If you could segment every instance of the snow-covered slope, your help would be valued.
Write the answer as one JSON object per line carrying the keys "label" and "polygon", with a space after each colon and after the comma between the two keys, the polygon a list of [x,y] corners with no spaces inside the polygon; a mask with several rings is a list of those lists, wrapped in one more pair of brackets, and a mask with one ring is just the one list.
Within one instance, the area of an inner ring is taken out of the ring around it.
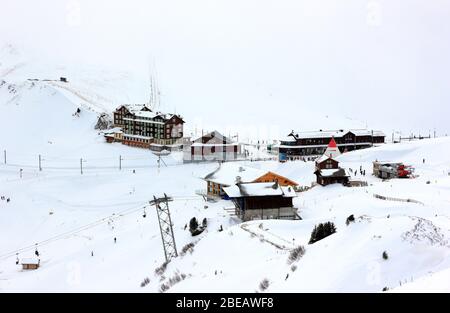
{"label": "snow-covered slope", "polygon": [[[166,158],[158,170],[156,157],[148,151],[116,144],[107,144],[94,127],[99,113],[109,108],[110,87],[105,87],[105,96],[97,97],[98,90],[68,75],[69,84],[46,81],[27,81],[28,77],[43,73],[41,69],[31,72],[34,63],[20,62],[25,64],[11,67],[2,58],[0,84],[0,115],[4,117],[0,126],[0,153],[7,152],[7,163],[0,157],[0,195],[10,199],[0,201],[0,291],[130,291],[157,292],[161,290],[198,292],[205,291],[261,291],[259,285],[265,279],[269,281],[268,291],[380,291],[385,287],[404,292],[412,280],[416,290],[429,288],[420,279],[432,273],[446,273],[450,267],[449,248],[450,210],[450,138],[444,138],[407,142],[343,154],[340,158],[342,166],[357,169],[361,166],[369,174],[373,159],[399,161],[416,166],[416,179],[382,181],[370,175],[356,177],[369,182],[368,187],[348,188],[337,185],[324,187],[318,186],[298,194],[295,203],[303,220],[297,221],[266,220],[242,223],[225,210],[234,206],[230,201],[206,202],[195,191],[206,187],[200,176],[216,168],[216,164],[195,164],[183,165],[177,153]],[[159,228],[154,208],[148,205],[149,200],[165,192],[175,200],[170,203],[178,252],[192,242],[194,246],[168,264],[165,270],[154,272],[164,261]],[[314,179],[314,163],[300,161],[283,163],[269,162],[243,162],[246,166],[279,172],[305,186],[310,186]],[[317,223],[333,220],[338,232],[312,245],[307,244],[312,230]],[[17,252],[19,259],[33,255],[36,247],[40,253],[41,267],[35,271],[24,271],[15,263]],[[192,237],[186,227],[193,215],[200,220],[207,217],[208,229],[198,237]],[[298,245],[305,246],[305,255],[292,265],[287,262],[291,249]],[[404,199],[413,199],[420,203],[379,200],[373,194]],[[353,213],[357,221],[346,226],[345,220]],[[47,72],[46,77],[65,76],[59,72]],[[81,97],[67,88],[79,91],[86,88]],[[73,115],[78,108],[82,109],[79,116]],[[37,167],[40,154],[42,171]],[[140,287],[146,277],[151,281]],[[381,257],[385,250],[389,259]]]}
{"label": "snow-covered slope", "polygon": [[[11,44],[0,45],[0,80],[4,80],[10,83],[21,85],[28,80],[38,80],[58,90],[73,102],[83,107],[88,108],[98,113],[105,112],[110,112],[122,103],[143,103],[149,100],[149,78],[144,75],[145,71],[133,71],[105,65],[78,63],[76,61],[48,59],[34,54],[25,47]],[[67,80],[66,84],[60,81],[60,77],[65,77]]]}

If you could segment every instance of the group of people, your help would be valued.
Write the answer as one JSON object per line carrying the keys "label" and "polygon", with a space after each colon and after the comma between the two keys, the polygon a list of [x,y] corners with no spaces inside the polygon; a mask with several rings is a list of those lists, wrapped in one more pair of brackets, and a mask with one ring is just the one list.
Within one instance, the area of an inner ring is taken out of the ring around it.
{"label": "group of people", "polygon": [[[362,166],[360,166],[359,171],[360,175],[365,176],[366,172],[365,168],[363,171]],[[354,172],[352,168],[349,168],[350,173],[354,174],[356,176],[358,174],[358,170],[356,169],[355,168]]]}

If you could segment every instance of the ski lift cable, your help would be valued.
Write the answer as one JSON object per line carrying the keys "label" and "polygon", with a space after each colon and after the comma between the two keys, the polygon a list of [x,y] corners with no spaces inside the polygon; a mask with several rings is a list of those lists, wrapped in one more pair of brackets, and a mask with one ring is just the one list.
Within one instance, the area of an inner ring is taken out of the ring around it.
{"label": "ski lift cable", "polygon": [[[74,229],[57,235],[46,239],[31,245],[26,246],[4,254],[0,256],[0,260],[6,259],[16,255],[23,252],[35,249],[37,245],[38,246],[44,246],[56,241],[72,236],[89,229],[118,218],[146,209],[148,206],[147,204],[136,207],[129,208],[119,212],[120,213],[110,215],[99,220],[81,226]],[[186,197],[172,197],[174,201],[178,200],[182,201],[191,200],[198,200],[198,196]]]}
{"label": "ski lift cable", "polygon": [[86,224],[74,229],[57,235],[46,239],[29,246],[23,247],[7,253],[0,255],[0,259],[6,259],[19,253],[27,251],[34,249],[37,245],[40,246],[46,245],[51,243],[79,233],[86,230],[100,225],[107,222],[130,214],[139,211],[148,206],[148,205],[142,206],[129,208],[122,211],[116,214],[113,214],[96,221]]}

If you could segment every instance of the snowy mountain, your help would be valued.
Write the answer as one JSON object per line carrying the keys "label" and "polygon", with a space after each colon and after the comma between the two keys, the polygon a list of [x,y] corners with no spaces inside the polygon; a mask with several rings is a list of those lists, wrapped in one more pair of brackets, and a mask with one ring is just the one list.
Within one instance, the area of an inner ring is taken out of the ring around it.
{"label": "snowy mountain", "polygon": [[[416,179],[382,181],[374,177],[363,177],[370,183],[368,187],[317,186],[308,191],[299,193],[295,201],[303,221],[266,220],[242,223],[223,209],[233,207],[230,201],[205,202],[195,191],[206,187],[200,177],[216,168],[216,164],[182,165],[176,154],[165,159],[167,166],[157,167],[156,157],[147,151],[118,144],[107,144],[94,128],[98,114],[106,107],[106,102],[84,101],[63,87],[63,83],[11,79],[15,74],[19,78],[18,70],[3,71],[0,89],[0,114],[8,117],[2,124],[0,134],[0,148],[7,151],[7,162],[0,164],[0,193],[11,200],[0,200],[0,228],[5,236],[0,237],[0,291],[102,291],[173,292],[234,291],[261,292],[260,285],[266,279],[268,287],[264,290],[273,292],[314,291],[342,292],[347,291],[379,292],[386,287],[390,290],[409,291],[426,290],[431,287],[420,282],[432,273],[444,273],[450,268],[449,221],[450,164],[448,159],[450,140],[446,138],[407,142],[343,154],[340,158],[342,166],[355,169],[361,166],[370,174],[373,159],[399,161],[416,166]],[[175,199],[170,204],[177,246],[180,256],[164,267],[164,257],[155,209],[147,201],[166,192]],[[294,162],[282,163],[270,162],[244,162],[246,166],[278,172],[308,187],[314,179],[314,164],[310,162]],[[334,221],[338,232],[314,244],[308,245],[310,234],[316,223]],[[15,263],[17,252],[19,258],[32,257],[36,249],[40,252],[41,266],[37,271],[23,271]],[[194,238],[185,227],[193,216],[200,220],[207,218],[207,231]],[[287,263],[292,249],[299,245],[306,247],[304,256],[292,264]],[[404,199],[414,199],[420,203],[379,200],[373,194]],[[356,221],[346,226],[346,218],[353,214]],[[446,287],[438,282],[432,288],[440,290]],[[42,157],[42,172],[38,166],[38,154]],[[82,108],[79,116],[73,116],[77,108]],[[388,259],[381,257],[386,250]],[[80,158],[84,168],[81,175]],[[122,171],[118,168],[122,157]],[[150,281],[141,285],[147,277]]]}
{"label": "snowy mountain", "polygon": [[[108,71],[103,66],[46,60],[8,44],[0,52],[0,114],[3,118],[0,127],[0,195],[10,199],[0,201],[0,291],[84,291],[191,292],[256,291],[282,292],[311,291],[342,292],[346,291],[379,292],[386,288],[392,291],[448,290],[448,284],[443,283],[450,267],[450,201],[450,141],[449,137],[393,144],[344,154],[338,158],[343,167],[356,169],[361,167],[370,173],[373,160],[399,161],[415,166],[416,179],[382,181],[372,176],[358,177],[368,181],[368,187],[318,186],[299,194],[295,201],[302,221],[267,220],[242,223],[225,209],[234,207],[230,201],[206,202],[195,192],[206,187],[200,177],[216,168],[216,164],[183,164],[177,153],[163,159],[165,164],[158,168],[156,157],[146,150],[106,143],[101,133],[93,128],[100,113],[110,113],[119,104],[125,102],[145,102],[148,97],[148,79],[140,72],[121,71],[114,67]],[[159,228],[155,210],[148,201],[164,192],[174,198],[170,205],[179,256],[165,266]],[[283,163],[269,162],[242,162],[247,166],[276,172],[309,187],[315,179],[313,162],[298,161]],[[314,123],[341,128],[363,127],[358,119],[318,115],[316,108],[306,108],[298,119],[299,127],[317,128]],[[335,222],[337,233],[313,244],[307,244],[314,226],[325,221]],[[31,257],[38,249],[42,265],[37,271],[23,271],[15,262],[17,258]],[[207,231],[194,238],[185,227],[193,216],[208,221]],[[187,116],[191,128],[198,126],[189,109],[192,99],[184,103],[174,96],[178,110]],[[305,246],[305,255],[292,263],[287,262],[292,249],[299,245]],[[379,200],[374,195],[406,200],[411,199],[416,201]],[[346,219],[353,214],[356,221],[347,225]],[[289,115],[279,106],[276,112]],[[278,127],[280,134],[291,130]],[[247,128],[248,134],[260,134]],[[215,120],[207,123],[214,128]],[[59,81],[66,76],[68,83]]]}

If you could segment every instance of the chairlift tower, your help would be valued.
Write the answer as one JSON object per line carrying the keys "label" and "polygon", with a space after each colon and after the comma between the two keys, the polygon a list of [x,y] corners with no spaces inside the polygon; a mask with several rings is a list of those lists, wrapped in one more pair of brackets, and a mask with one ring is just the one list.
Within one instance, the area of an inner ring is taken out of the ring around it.
{"label": "chairlift tower", "polygon": [[171,221],[169,206],[169,202],[173,201],[173,198],[169,197],[164,193],[164,197],[156,198],[154,195],[154,200],[150,200],[150,204],[156,207],[160,230],[166,262],[168,262],[173,258],[178,256],[173,229],[173,225]]}

